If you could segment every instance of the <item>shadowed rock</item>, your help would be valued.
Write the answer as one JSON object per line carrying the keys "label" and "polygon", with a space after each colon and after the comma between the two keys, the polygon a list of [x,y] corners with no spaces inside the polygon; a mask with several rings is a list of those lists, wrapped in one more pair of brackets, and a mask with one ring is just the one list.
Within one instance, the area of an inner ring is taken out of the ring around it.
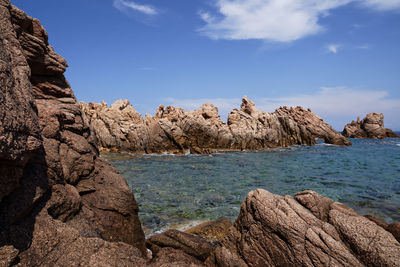
{"label": "shadowed rock", "polygon": [[[95,134],[90,130],[86,117],[82,112],[68,83],[63,74],[67,66],[66,61],[54,52],[53,48],[48,44],[47,34],[39,21],[28,16],[5,0],[0,0],[0,99],[2,103],[0,110],[1,119],[0,126],[0,234],[1,261],[6,258],[6,265],[19,262],[23,266],[31,266],[92,265],[91,256],[100,260],[114,259],[123,262],[145,261],[142,254],[146,252],[144,236],[137,214],[138,208],[133,195],[125,181],[115,170],[98,158]],[[114,250],[128,251],[122,253]]]}
{"label": "shadowed rock", "polygon": [[366,115],[366,116],[363,120],[357,119],[357,121],[353,121],[345,126],[343,132],[342,131],[343,136],[350,138],[375,138],[379,139],[388,138],[400,138],[400,136],[395,133],[390,129],[384,127],[384,116],[382,113],[378,113],[374,112],[375,113],[370,113]]}

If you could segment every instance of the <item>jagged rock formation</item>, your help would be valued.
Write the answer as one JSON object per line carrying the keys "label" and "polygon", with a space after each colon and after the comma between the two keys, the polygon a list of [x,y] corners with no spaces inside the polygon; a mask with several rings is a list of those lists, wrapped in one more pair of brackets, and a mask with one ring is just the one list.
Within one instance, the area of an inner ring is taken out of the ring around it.
{"label": "jagged rock formation", "polygon": [[256,190],[249,193],[241,208],[240,214],[228,234],[222,242],[222,246],[217,248],[207,260],[205,265],[212,266],[400,266],[400,244],[391,233],[367,218],[360,216],[353,210],[339,203],[335,202],[312,191],[306,191],[296,194],[294,198],[290,196],[278,196],[264,190]]}
{"label": "jagged rock formation", "polygon": [[[352,210],[310,191],[302,192],[293,198],[274,195],[263,190],[256,190],[249,194],[234,225],[222,241],[222,247],[203,238],[173,230],[151,237],[146,244],[137,213],[138,209],[134,197],[123,178],[112,168],[98,157],[95,137],[63,74],[67,64],[48,44],[47,34],[39,22],[11,5],[8,0],[0,0],[0,117],[0,262],[0,266],[196,266],[296,265],[400,266],[399,223],[386,224],[377,220],[359,216]],[[182,150],[190,145],[201,150],[206,142],[214,142],[215,146],[223,146],[228,139],[234,147],[266,147],[299,143],[312,143],[313,137],[305,125],[297,124],[293,118],[256,111],[253,103],[244,98],[241,110],[233,110],[227,126],[221,122],[214,106],[204,105],[200,111],[187,112],[173,107],[160,108],[155,117],[138,118],[125,102],[118,102],[114,107],[117,113],[127,108],[132,118],[145,122],[143,130],[150,140],[169,140],[170,148]],[[143,149],[159,150],[162,144],[155,141],[152,147],[144,138]],[[208,235],[211,225],[202,225],[202,230],[194,229],[195,233]],[[153,251],[152,257],[147,257],[146,245]],[[198,132],[205,135],[204,139],[194,140]],[[272,130],[265,130],[265,125],[275,125]],[[230,222],[221,222],[222,231]],[[249,134],[257,136],[257,140],[248,139]],[[197,126],[202,117],[206,121]]]}
{"label": "jagged rock formation", "polygon": [[351,142],[345,138],[339,133],[333,129],[330,125],[323,121],[323,119],[316,114],[312,113],[310,109],[306,110],[299,106],[295,108],[282,107],[276,110],[275,112],[282,116],[289,116],[298,124],[305,127],[309,131],[310,131],[315,138],[324,139],[325,143],[332,144],[350,146]]}
{"label": "jagged rock formation", "polygon": [[395,133],[390,129],[384,127],[384,116],[382,113],[378,113],[374,112],[375,113],[370,113],[366,115],[366,116],[362,121],[358,116],[357,121],[353,121],[345,126],[342,135],[349,138],[374,138],[381,139],[389,137],[390,138],[400,138],[400,136]]}
{"label": "jagged rock formation", "polygon": [[92,103],[86,104],[81,102],[81,106],[97,136],[99,147],[104,150],[119,151],[128,151],[142,153],[158,153],[166,151],[174,153],[184,153],[189,150],[193,153],[211,153],[213,149],[218,150],[250,150],[285,147],[292,145],[315,145],[315,138],[322,138],[328,143],[342,145],[351,145],[351,143],[334,130],[319,117],[310,111],[299,108],[281,108],[272,113],[258,111],[254,103],[244,96],[240,110],[235,109],[229,114],[227,125],[221,120],[216,107],[211,104],[205,104],[197,110],[191,111],[185,111],[180,108],[169,106],[165,108],[162,104],[157,110],[155,116],[148,115],[144,118],[130,105],[128,100],[119,100],[109,107],[103,102],[99,104]]}
{"label": "jagged rock formation", "polygon": [[74,264],[92,265],[97,262],[112,262],[116,260],[128,263],[146,261],[142,255],[146,252],[144,236],[137,214],[138,208],[133,195],[123,178],[110,166],[99,159],[95,138],[63,74],[67,66],[65,60],[54,52],[48,41],[47,34],[39,21],[28,16],[23,12],[10,4],[8,0],[0,0],[0,98],[1,102],[0,111],[0,259],[2,266],[17,263],[23,266],[56,266]]}

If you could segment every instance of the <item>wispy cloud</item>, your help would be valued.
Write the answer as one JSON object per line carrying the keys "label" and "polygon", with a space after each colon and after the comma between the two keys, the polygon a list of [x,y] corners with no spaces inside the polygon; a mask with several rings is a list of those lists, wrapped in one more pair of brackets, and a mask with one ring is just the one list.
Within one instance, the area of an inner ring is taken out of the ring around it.
{"label": "wispy cloud", "polygon": [[331,53],[337,54],[339,50],[340,46],[341,48],[342,46],[338,44],[330,44],[326,46],[327,51]]}
{"label": "wispy cloud", "polygon": [[240,0],[216,0],[216,12],[203,11],[199,12],[200,17],[206,24],[198,31],[213,39],[241,40],[254,39],[285,43],[294,41],[320,32],[325,29],[320,23],[320,18],[328,16],[330,12],[337,8],[344,6],[350,3],[357,3],[357,5],[381,11],[396,10],[400,10],[400,0]]}
{"label": "wispy cloud", "polygon": [[[398,114],[400,114],[400,99],[390,97],[386,91],[374,90],[364,90],[355,88],[343,87],[324,87],[312,94],[302,94],[284,97],[270,98],[258,98],[252,99],[256,104],[258,109],[264,111],[272,112],[277,108],[281,106],[302,106],[305,108],[311,108],[313,112],[320,116],[338,130],[342,130],[345,124],[355,119],[359,116],[364,117],[367,113],[374,112],[382,112],[385,116],[385,126],[395,129],[400,129],[400,120],[398,120]],[[226,121],[227,115],[235,108],[239,108],[241,103],[241,98],[189,99],[183,99],[169,98],[165,100],[167,104],[181,107],[188,110],[198,109],[204,103],[212,103],[218,107],[221,118]]]}
{"label": "wispy cloud", "polygon": [[369,8],[371,8],[380,11],[400,10],[400,0],[360,0],[361,4]]}
{"label": "wispy cloud", "polygon": [[159,13],[158,12],[154,7],[147,5],[139,4],[131,1],[119,0],[114,0],[113,5],[115,8],[123,12],[132,11],[140,12],[145,14],[148,15],[156,15]]}

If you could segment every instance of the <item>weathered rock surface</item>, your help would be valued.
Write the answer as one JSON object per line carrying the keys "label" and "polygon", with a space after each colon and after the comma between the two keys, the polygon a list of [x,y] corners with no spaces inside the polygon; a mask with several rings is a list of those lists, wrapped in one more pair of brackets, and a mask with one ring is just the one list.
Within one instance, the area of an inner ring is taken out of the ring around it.
{"label": "weathered rock surface", "polygon": [[305,191],[297,194],[294,198],[290,196],[279,196],[260,189],[249,193],[241,208],[240,214],[231,230],[222,242],[222,247],[217,248],[213,254],[207,259],[206,264],[210,266],[400,266],[400,244],[392,234],[369,219],[359,215],[351,209],[339,203],[335,202],[312,191]]}
{"label": "weathered rock surface", "polygon": [[215,246],[201,237],[185,233],[174,229],[170,229],[160,234],[154,235],[150,237],[147,241],[147,246],[156,256],[162,248],[172,248],[183,252],[191,256],[196,258],[202,262],[206,260],[210,256],[211,252],[215,249]]}
{"label": "weathered rock surface", "polygon": [[81,108],[89,119],[89,123],[96,133],[100,149],[115,151],[128,151],[142,153],[158,153],[166,151],[174,153],[185,153],[189,150],[193,153],[210,153],[214,150],[249,150],[283,147],[294,145],[315,145],[315,138],[322,138],[328,143],[342,145],[352,144],[334,130],[319,117],[310,111],[299,108],[281,108],[272,113],[258,111],[254,103],[244,96],[240,110],[235,109],[230,113],[227,124],[223,122],[218,114],[218,109],[211,104],[205,104],[197,110],[191,111],[185,111],[180,108],[169,106],[165,108],[162,104],[157,110],[155,116],[148,115],[144,118],[132,108],[128,100],[119,100],[109,107],[103,102],[99,104],[92,103],[86,104],[81,102]]}
{"label": "weathered rock surface", "polygon": [[139,263],[148,261],[141,255],[146,252],[144,235],[137,214],[138,208],[133,195],[123,178],[111,167],[98,158],[95,136],[89,127],[86,117],[82,112],[68,83],[63,74],[67,66],[65,60],[54,52],[53,48],[49,45],[47,34],[39,21],[28,16],[23,12],[10,4],[8,0],[0,0],[0,108],[0,252],[2,264],[6,265],[18,263],[23,266],[50,266],[83,265],[90,266],[97,262],[114,265],[113,262],[130,263],[134,262]]}
{"label": "weathered rock surface", "polygon": [[229,230],[232,225],[232,222],[227,218],[221,218],[219,219],[205,222],[185,230],[185,233],[187,233],[199,236],[211,242],[219,242],[225,237]]}
{"label": "weathered rock surface", "polygon": [[325,143],[339,145],[343,145],[347,146],[351,145],[351,142],[345,138],[339,133],[335,130],[320,117],[316,114],[312,113],[310,109],[305,110],[305,109],[301,107],[291,108],[286,107],[282,107],[274,111],[282,116],[288,116],[292,118],[296,123],[304,127],[309,131],[310,131],[315,138],[324,139]]}
{"label": "weathered rock surface", "polygon": [[382,113],[378,113],[374,112],[375,113],[370,113],[366,115],[366,116],[363,120],[357,119],[357,121],[353,121],[345,126],[342,135],[349,138],[375,138],[379,139],[388,138],[400,138],[400,136],[395,133],[390,129],[384,127],[384,116]]}

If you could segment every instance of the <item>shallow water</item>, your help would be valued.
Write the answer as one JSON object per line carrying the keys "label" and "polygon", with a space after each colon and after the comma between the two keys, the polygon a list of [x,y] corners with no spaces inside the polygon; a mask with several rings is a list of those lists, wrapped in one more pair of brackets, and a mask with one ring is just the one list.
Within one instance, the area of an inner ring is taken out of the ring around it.
{"label": "shallow water", "polygon": [[361,214],[373,214],[388,222],[400,221],[400,139],[373,140],[369,139],[351,139],[353,146],[343,147],[321,144],[314,146],[298,146],[282,149],[252,152],[230,152],[211,155],[189,155],[185,156],[163,155],[137,155],[108,153],[103,155],[127,180],[130,187],[134,193],[140,207],[139,215],[145,228],[157,231],[170,227],[177,227],[191,222],[214,219],[224,216],[234,220],[239,213],[241,203],[249,191],[260,187],[277,194],[290,195],[303,190],[311,189],[353,208]]}

